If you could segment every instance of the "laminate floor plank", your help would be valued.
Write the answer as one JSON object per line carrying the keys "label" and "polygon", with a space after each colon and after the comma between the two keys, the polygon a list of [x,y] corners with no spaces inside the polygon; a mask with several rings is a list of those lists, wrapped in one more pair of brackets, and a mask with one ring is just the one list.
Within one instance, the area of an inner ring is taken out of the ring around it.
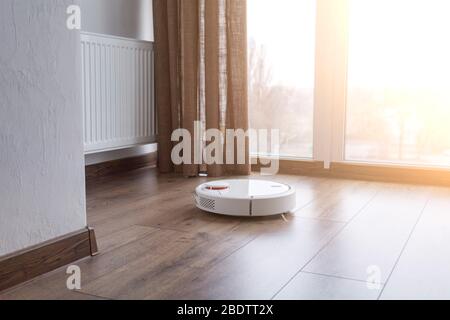
{"label": "laminate floor plank", "polygon": [[295,216],[306,218],[314,218],[323,219],[340,222],[348,222],[364,208],[367,204],[382,188],[381,184],[366,182],[356,182],[354,183],[350,183],[342,188],[335,190],[332,192],[317,197],[307,205],[295,212]]}
{"label": "laminate floor plank", "polygon": [[[163,297],[199,299],[271,299],[318,251],[323,246],[340,230],[342,224],[334,222],[295,218],[287,222],[282,221],[272,222],[258,237],[224,260],[210,268],[200,271],[197,275],[186,280],[174,297],[169,294],[176,291],[173,287],[168,293],[164,293]],[[157,294],[151,298],[160,298]]]}
{"label": "laminate floor plank", "polygon": [[433,195],[406,247],[383,292],[381,299],[389,300],[396,299],[409,299],[413,300],[418,299],[450,299],[450,191],[447,189],[436,189]]}
{"label": "laminate floor plank", "polygon": [[109,300],[104,298],[90,295],[87,295],[77,291],[77,292],[66,290],[65,292],[55,291],[33,284],[29,284],[31,285],[22,286],[6,292],[1,294],[0,295],[0,301],[17,300]]}
{"label": "laminate floor plank", "polygon": [[[188,299],[192,296],[180,295],[199,276],[218,265],[243,247],[252,242],[263,230],[267,229],[268,219],[263,220],[267,223],[262,222],[252,223],[244,222],[229,230],[216,235],[204,232],[196,235],[198,241],[194,243],[179,242],[177,246],[160,251],[150,250],[137,259],[89,283],[83,288],[83,292],[115,299]],[[177,242],[176,238],[164,240],[163,246],[171,242]],[[286,222],[277,218],[277,223],[281,224]]]}
{"label": "laminate floor plank", "polygon": [[275,298],[275,300],[377,300],[378,297],[381,291],[381,287],[377,286],[373,286],[369,283],[358,281],[300,272]]}
{"label": "laminate floor plank", "polygon": [[355,219],[351,221],[339,235],[305,267],[304,271],[314,273],[351,279],[365,281],[371,276],[374,270],[378,270],[380,284],[385,283],[395,264],[407,240],[428,201],[430,191],[430,187],[425,187],[401,185],[387,185]]}

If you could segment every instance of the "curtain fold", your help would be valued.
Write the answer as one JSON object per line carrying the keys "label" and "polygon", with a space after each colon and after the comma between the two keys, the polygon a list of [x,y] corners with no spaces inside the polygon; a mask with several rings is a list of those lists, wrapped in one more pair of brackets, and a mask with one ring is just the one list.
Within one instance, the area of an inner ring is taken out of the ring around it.
{"label": "curtain fold", "polygon": [[[226,129],[242,129],[245,133],[248,129],[247,76],[246,0],[154,0],[155,42],[156,103],[158,115],[159,168],[162,173],[172,172],[176,169],[171,160],[171,152],[174,145],[171,141],[171,135],[174,130],[181,128],[188,130],[192,135],[191,158],[197,164],[183,164],[180,169],[185,176],[196,176],[204,166],[199,166],[203,148],[214,141],[209,142],[195,143],[194,126],[195,121],[201,121],[206,129],[217,129],[225,135]],[[207,166],[208,175],[216,177],[227,174],[234,175],[248,175],[250,171],[249,147],[247,138],[245,152],[245,160],[243,164],[237,164],[237,149],[234,153],[232,164],[211,164]],[[225,161],[226,154],[220,153],[219,157]]]}
{"label": "curtain fold", "polygon": [[[220,28],[221,28],[219,15],[220,15],[219,1],[205,1],[205,42],[205,100],[205,105],[207,109],[206,114],[206,129],[221,129],[220,94],[220,87],[222,83],[220,81],[220,45]],[[221,165],[213,164],[207,167],[208,174],[211,176],[216,177],[223,175],[224,171]]]}
{"label": "curtain fold", "polygon": [[[226,0],[227,41],[227,120],[226,127],[239,129],[242,128],[248,129],[249,122],[248,101],[247,42],[247,2],[239,0]],[[228,171],[239,175],[245,175],[250,173],[250,164],[239,164],[235,161],[234,165],[228,165]],[[246,141],[245,157],[249,160],[249,140],[247,136]]]}
{"label": "curtain fold", "polygon": [[[181,49],[180,53],[181,65],[181,122],[182,128],[186,129],[190,132],[192,137],[194,138],[194,124],[199,118],[198,94],[199,76],[198,72],[199,54],[199,0],[180,0],[180,22],[179,26],[181,37]],[[183,174],[186,176],[197,176],[199,172],[199,166],[194,164],[185,164],[183,167]],[[191,158],[194,163],[196,157],[195,139],[191,140]]]}
{"label": "curtain fold", "polygon": [[171,139],[172,129],[175,125],[171,116],[177,114],[177,110],[173,110],[172,89],[171,83],[173,83],[173,78],[171,81],[171,67],[174,64],[170,62],[170,52],[173,52],[173,48],[169,48],[169,38],[173,40],[173,36],[169,37],[169,32],[168,25],[178,21],[172,16],[177,9],[170,8],[171,16],[168,11],[170,0],[155,0],[153,3],[154,7],[155,41],[155,97],[157,108],[158,132],[158,167],[161,172],[171,172],[173,169],[173,164],[171,160],[171,154],[172,144]]}

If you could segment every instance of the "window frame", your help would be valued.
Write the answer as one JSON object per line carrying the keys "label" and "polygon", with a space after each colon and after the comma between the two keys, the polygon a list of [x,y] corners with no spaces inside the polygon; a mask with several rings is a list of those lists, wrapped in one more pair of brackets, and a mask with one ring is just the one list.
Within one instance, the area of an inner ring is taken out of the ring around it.
{"label": "window frame", "polygon": [[315,60],[314,116],[313,123],[313,158],[307,158],[279,156],[280,160],[307,162],[323,162],[325,169],[330,169],[333,163],[358,164],[385,167],[423,169],[430,169],[448,170],[450,167],[426,164],[410,164],[382,161],[347,160],[345,155],[346,145],[346,125],[347,113],[349,38],[350,8],[350,0],[316,0],[316,37]]}
{"label": "window frame", "polygon": [[347,89],[348,47],[349,0],[330,1],[326,0],[317,0],[316,37],[316,71],[314,117],[314,140],[313,144],[314,152],[313,160],[323,162],[325,169],[329,169],[332,162],[345,162],[345,140]]}

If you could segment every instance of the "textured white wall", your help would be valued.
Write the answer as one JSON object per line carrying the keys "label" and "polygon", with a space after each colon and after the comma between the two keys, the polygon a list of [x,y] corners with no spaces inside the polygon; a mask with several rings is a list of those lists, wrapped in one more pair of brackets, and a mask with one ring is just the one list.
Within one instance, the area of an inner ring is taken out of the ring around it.
{"label": "textured white wall", "polygon": [[150,41],[154,41],[153,30],[153,21],[152,0],[80,0],[82,12],[82,31],[119,36],[141,40]]}
{"label": "textured white wall", "polygon": [[69,31],[66,27],[66,6],[77,2],[73,0],[0,0],[0,191],[0,256],[86,227],[81,95],[80,56],[80,36],[78,31]]}

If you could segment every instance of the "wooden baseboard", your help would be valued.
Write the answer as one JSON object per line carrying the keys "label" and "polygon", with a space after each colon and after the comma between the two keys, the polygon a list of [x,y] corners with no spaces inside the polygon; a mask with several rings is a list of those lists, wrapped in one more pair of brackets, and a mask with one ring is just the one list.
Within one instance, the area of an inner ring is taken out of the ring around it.
{"label": "wooden baseboard", "polygon": [[332,163],[329,171],[332,177],[372,181],[376,181],[400,183],[429,185],[446,186],[450,186],[450,170],[435,168],[421,168],[402,166],[375,164],[340,163]]}
{"label": "wooden baseboard", "polygon": [[98,252],[94,229],[88,228],[67,235],[24,250],[0,258],[0,292],[63,266],[69,264],[86,257],[96,255]]}
{"label": "wooden baseboard", "polygon": [[[280,160],[280,167],[279,174],[285,174],[324,177],[372,181],[416,184],[446,186],[450,186],[450,170],[435,168],[422,168],[394,165],[355,163],[344,162],[332,163],[330,169],[325,169],[323,162],[310,161]],[[260,172],[261,166],[260,164],[252,166],[252,170],[256,172]]]}
{"label": "wooden baseboard", "polygon": [[[327,170],[324,169],[324,163],[319,161],[303,161],[283,160],[279,160],[279,169],[278,173],[281,174],[297,175],[310,176],[319,176],[327,174]],[[252,171],[259,172],[264,166],[259,163],[252,165]],[[267,159],[263,162],[266,163]]]}
{"label": "wooden baseboard", "polygon": [[157,153],[152,153],[147,155],[129,158],[110,161],[98,164],[86,166],[86,179],[90,179],[97,178],[109,175],[133,170],[146,167],[156,167],[157,163]]}

